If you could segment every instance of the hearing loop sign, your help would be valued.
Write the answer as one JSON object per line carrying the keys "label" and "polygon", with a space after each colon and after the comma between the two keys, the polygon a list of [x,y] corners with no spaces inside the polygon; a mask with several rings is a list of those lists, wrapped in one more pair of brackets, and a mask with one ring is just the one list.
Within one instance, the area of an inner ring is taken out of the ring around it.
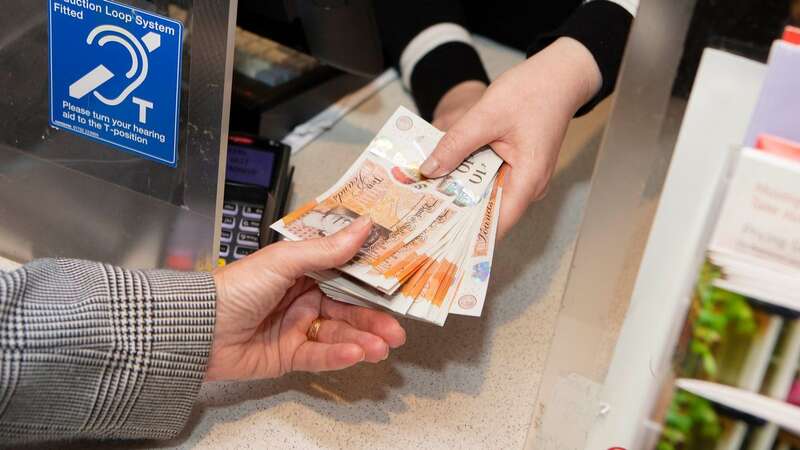
{"label": "hearing loop sign", "polygon": [[49,0],[50,100],[50,125],[75,133],[171,166],[176,166],[180,99],[182,40],[183,28],[181,23],[149,12],[107,0]]}

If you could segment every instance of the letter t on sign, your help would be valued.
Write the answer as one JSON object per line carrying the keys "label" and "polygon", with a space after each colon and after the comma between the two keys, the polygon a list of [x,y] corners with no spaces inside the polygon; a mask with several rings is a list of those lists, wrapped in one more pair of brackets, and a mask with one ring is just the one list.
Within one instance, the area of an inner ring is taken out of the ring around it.
{"label": "letter t on sign", "polygon": [[143,124],[147,124],[147,111],[154,108],[154,103],[135,97],[132,98],[133,103],[139,106],[139,121]]}

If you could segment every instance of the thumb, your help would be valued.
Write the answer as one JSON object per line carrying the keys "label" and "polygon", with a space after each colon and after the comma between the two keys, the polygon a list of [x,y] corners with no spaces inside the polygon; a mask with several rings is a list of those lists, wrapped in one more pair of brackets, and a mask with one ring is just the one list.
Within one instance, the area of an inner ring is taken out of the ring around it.
{"label": "thumb", "polygon": [[454,124],[442,138],[434,150],[420,168],[420,173],[429,178],[435,178],[443,176],[453,171],[470,155],[483,146],[494,141],[496,137],[492,125],[477,108],[472,108]]}
{"label": "thumb", "polygon": [[274,246],[272,258],[275,263],[275,270],[286,277],[292,279],[298,278],[309,272],[325,270],[343,265],[355,256],[369,235],[372,225],[371,217],[364,215],[355,221],[347,227],[328,237],[299,241],[282,241]]}

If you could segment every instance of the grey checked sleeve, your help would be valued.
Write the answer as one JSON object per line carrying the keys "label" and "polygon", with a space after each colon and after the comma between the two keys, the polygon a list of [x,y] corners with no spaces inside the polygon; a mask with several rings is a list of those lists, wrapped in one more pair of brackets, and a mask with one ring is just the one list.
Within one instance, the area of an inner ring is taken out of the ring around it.
{"label": "grey checked sleeve", "polygon": [[175,436],[184,426],[203,380],[209,355],[215,318],[215,285],[210,274],[161,271],[131,271],[103,264],[69,259],[46,259],[33,262],[13,272],[0,272],[0,444],[68,438],[169,438]]}

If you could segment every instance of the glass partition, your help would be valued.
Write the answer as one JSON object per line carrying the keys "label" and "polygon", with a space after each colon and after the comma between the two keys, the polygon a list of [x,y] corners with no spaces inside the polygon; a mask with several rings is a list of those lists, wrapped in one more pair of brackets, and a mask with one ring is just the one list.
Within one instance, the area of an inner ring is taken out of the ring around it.
{"label": "glass partition", "polygon": [[[641,431],[651,410],[633,414],[622,399],[638,395],[633,382],[658,384],[658,371],[662,369],[658,351],[641,348],[651,343],[636,333],[670,324],[638,323],[638,332],[626,320],[640,298],[632,294],[662,189],[689,103],[698,89],[713,92],[694,101],[705,107],[698,116],[698,133],[721,137],[729,145],[737,144],[739,122],[747,122],[758,88],[759,63],[745,60],[766,61],[771,43],[781,35],[784,26],[800,22],[800,2],[793,0],[769,1],[739,0],[719,1],[669,0],[643,0],[630,36],[612,112],[597,159],[592,184],[566,290],[527,439],[527,449],[593,448],[645,448],[643,442],[658,431]],[[695,81],[708,49],[718,50],[722,62],[705,62],[709,78],[703,84]],[[640,366],[627,367],[621,347],[636,348],[643,359]],[[688,233],[681,223],[674,226],[675,240]],[[733,88],[733,95],[723,96],[717,87]],[[745,61],[740,65],[725,66],[729,58]],[[720,160],[714,174],[724,166],[725,160]],[[737,93],[737,83],[747,86]],[[651,297],[641,301],[658,301]]]}
{"label": "glass partition", "polygon": [[[49,8],[59,8],[52,14],[71,8],[77,11],[83,3],[48,1],[9,0],[4,3],[4,12],[0,17],[0,67],[4,67],[0,84],[0,255],[22,263],[38,257],[61,256],[93,259],[132,267],[212,268],[215,254],[216,211],[221,200],[221,180],[227,135],[231,78],[233,33],[237,2],[210,0],[136,0],[111,3],[104,0],[93,0],[97,7],[114,5],[124,11],[128,5],[183,24],[179,85],[180,95],[177,134],[177,162],[174,168],[49,125],[49,85]],[[151,57],[152,72],[158,70]]]}

